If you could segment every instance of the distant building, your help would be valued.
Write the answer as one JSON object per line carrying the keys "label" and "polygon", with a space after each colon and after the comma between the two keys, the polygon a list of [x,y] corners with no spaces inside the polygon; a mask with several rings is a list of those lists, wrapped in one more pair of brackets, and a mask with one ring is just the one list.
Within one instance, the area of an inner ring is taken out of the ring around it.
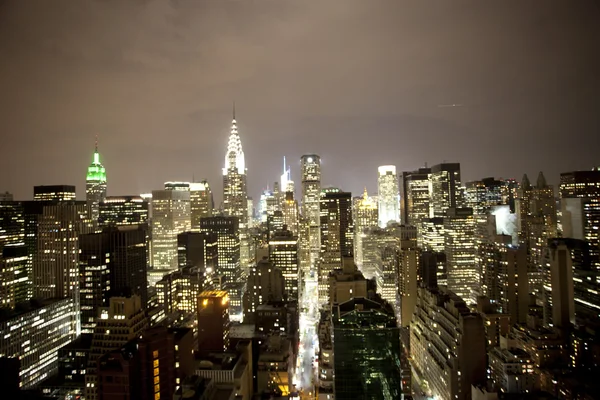
{"label": "distant building", "polygon": [[97,142],[96,143],[92,164],[87,168],[86,183],[86,200],[89,212],[89,215],[94,224],[97,224],[99,216],[99,205],[103,202],[106,197],[107,185],[106,171],[104,166],[100,163],[100,159]]}
{"label": "distant building", "polygon": [[429,210],[430,206],[429,184],[429,175],[431,172],[431,168],[419,168],[418,170],[412,171],[406,171],[402,173],[403,189],[402,216],[402,223],[418,226],[426,219],[430,216]]}
{"label": "distant building", "polygon": [[379,226],[385,228],[389,222],[400,222],[400,196],[398,182],[398,178],[396,172],[396,167],[392,165],[378,167],[378,210]]}
{"label": "distant building", "polygon": [[69,185],[50,185],[46,186],[34,186],[34,201],[72,201],[76,200],[76,191],[75,186]]}
{"label": "distant building", "polygon": [[320,206],[321,188],[321,160],[319,156],[315,154],[310,154],[301,156],[302,205],[302,216],[306,219],[309,229],[310,252],[311,256],[311,268],[314,268],[320,257],[321,247],[321,221],[320,216],[321,210]]}
{"label": "distant building", "polygon": [[204,291],[198,297],[198,349],[200,354],[206,355],[212,352],[222,352],[228,348],[229,344],[229,327],[230,323],[229,314],[229,297],[225,291]]}
{"label": "distant building", "polygon": [[269,259],[281,272],[284,278],[285,286],[285,290],[288,300],[298,300],[298,291],[300,279],[298,264],[298,238],[290,231],[286,229],[284,230],[276,231],[274,236],[269,241]]}
{"label": "distant building", "polygon": [[131,225],[140,224],[149,222],[149,203],[140,196],[107,196],[99,205],[99,217],[98,219],[100,228],[108,226]]}
{"label": "distant building", "polygon": [[200,219],[203,218],[212,216],[214,207],[213,200],[213,195],[210,187],[207,181],[205,180],[198,183],[190,183],[190,196],[191,218],[191,229],[194,231],[200,231]]}
{"label": "distant building", "polygon": [[430,217],[445,217],[447,208],[456,208],[462,206],[462,201],[460,189],[461,185],[460,164],[456,163],[443,163],[431,167],[431,171],[429,176],[430,184]]}

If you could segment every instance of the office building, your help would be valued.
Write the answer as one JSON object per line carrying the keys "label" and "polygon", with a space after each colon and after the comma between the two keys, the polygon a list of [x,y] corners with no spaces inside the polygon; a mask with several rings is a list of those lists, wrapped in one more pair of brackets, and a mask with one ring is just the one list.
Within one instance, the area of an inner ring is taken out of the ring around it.
{"label": "office building", "polygon": [[[177,234],[184,232],[189,231],[191,227],[190,212],[190,192],[183,190],[154,190],[152,194],[152,265],[153,269],[171,271],[176,270],[178,265],[177,248]],[[149,282],[153,284],[156,282]]]}
{"label": "office building", "polygon": [[215,216],[201,219],[201,231],[210,234],[217,234],[217,242],[218,264],[216,273],[217,285],[220,289],[226,289],[231,300],[230,309],[232,313],[237,314],[241,312],[241,304],[242,286],[245,281],[246,276],[240,265],[240,236],[239,221],[237,217]]}
{"label": "office building", "polygon": [[362,197],[356,199],[353,206],[354,238],[354,259],[360,269],[362,267],[363,257],[363,250],[362,241],[366,234],[367,229],[378,226],[378,206],[376,201],[368,195],[366,187]]}
{"label": "office building", "polygon": [[33,260],[34,296],[43,299],[71,297],[75,299],[75,306],[79,311],[79,235],[88,233],[92,231],[87,215],[87,207],[85,202],[65,201],[59,202],[44,203],[38,221],[37,234],[37,253]]}
{"label": "office building", "polygon": [[315,267],[320,257],[321,247],[321,210],[320,206],[321,192],[321,161],[319,156],[315,154],[301,156],[302,205],[302,215],[308,221],[311,253],[311,268]]}
{"label": "office building", "polygon": [[490,379],[492,380],[494,389],[504,393],[509,393],[513,394],[522,393],[534,393],[540,389],[539,375],[534,368],[533,361],[530,355],[518,348],[504,348],[496,347],[489,351],[489,359]]}
{"label": "office building", "polygon": [[329,307],[335,307],[339,304],[344,303],[354,298],[368,297],[368,291],[373,289],[373,288],[361,272],[359,272],[355,264],[350,259],[346,259],[342,268],[334,270],[329,276]]}
{"label": "office building", "polygon": [[460,189],[461,185],[460,163],[443,163],[431,167],[431,172],[429,176],[430,198],[430,217],[445,217],[447,209],[461,207],[462,205],[461,193]]}
{"label": "office building", "polygon": [[148,264],[147,255],[147,224],[110,227],[106,228],[101,232],[80,236],[79,268],[80,282],[80,300],[82,333],[93,333],[100,307],[109,307],[109,299],[113,297],[138,295],[145,307],[148,301],[147,268]]}
{"label": "office building", "polygon": [[429,197],[429,175],[432,169],[424,167],[414,171],[406,171],[402,173],[403,188],[402,215],[402,223],[420,227],[421,223],[430,216],[429,209],[430,198]]}
{"label": "office building", "polygon": [[13,308],[19,303],[28,301],[31,297],[31,283],[28,274],[28,258],[27,248],[24,244],[8,245],[4,245],[0,240],[0,308]]}
{"label": "office building", "polygon": [[428,289],[421,287],[417,291],[417,301],[414,317],[410,327],[410,347],[413,367],[418,379],[427,382],[427,392],[429,396],[445,400],[463,400],[470,399],[471,385],[486,381],[486,340],[483,320],[480,314],[472,313],[462,299],[446,289]]}
{"label": "office building", "polygon": [[6,245],[14,245],[23,244],[25,240],[25,222],[24,207],[22,202],[8,201],[0,201],[0,243],[4,243]]}
{"label": "office building", "polygon": [[398,182],[398,178],[396,172],[396,167],[392,165],[378,167],[378,212],[379,226],[385,228],[389,222],[400,222],[400,196]]}
{"label": "office building", "polygon": [[34,186],[34,201],[72,201],[76,200],[76,191],[75,186],[69,185],[48,185],[44,186]]}
{"label": "office building", "polygon": [[591,256],[597,260],[596,269],[600,270],[600,169],[595,169],[590,171],[575,171],[561,174],[560,183],[561,223],[562,225],[563,237],[566,237],[588,241],[590,245]]}
{"label": "office building", "polygon": [[284,224],[284,230],[276,231],[273,237],[269,241],[269,259],[276,268],[280,270],[284,278],[285,290],[288,300],[298,300],[298,290],[300,279],[298,257],[298,238],[291,233]]}
{"label": "office building", "polygon": [[162,306],[167,314],[174,313],[192,313],[196,312],[198,295],[203,291],[212,287],[212,282],[201,268],[193,267],[185,267],[164,276],[161,280],[156,283],[156,290],[158,299],[158,303]]}
{"label": "office building", "polygon": [[451,208],[447,210],[447,215],[444,219],[444,235],[445,241],[444,248],[444,252],[447,258],[447,284],[449,289],[469,304],[476,304],[480,291],[480,285],[481,277],[476,258],[475,233],[475,220],[473,216],[473,212],[471,208]]}
{"label": "office building", "polygon": [[319,265],[318,277],[319,283],[319,299],[322,304],[326,304],[329,291],[328,286],[328,277],[330,272],[342,266],[342,259],[347,257],[353,260],[353,232],[352,209],[352,200],[351,193],[342,191],[336,188],[322,189],[320,205],[321,213],[320,222],[321,220],[321,257]]}
{"label": "office building", "polygon": [[229,298],[227,292],[223,291],[203,291],[198,298],[198,349],[200,353],[206,355],[212,352],[220,353],[226,350],[229,345],[229,327],[230,323],[229,316]]}
{"label": "office building", "polygon": [[98,400],[104,400],[120,398],[139,399],[172,399],[177,386],[175,333],[170,331],[165,327],[155,327],[145,331],[140,338],[135,338],[124,345],[105,354],[98,361]]}
{"label": "office building", "polygon": [[250,323],[255,321],[255,314],[258,306],[270,303],[280,302],[286,299],[285,288],[286,283],[282,270],[275,265],[270,261],[265,258],[257,262],[256,266],[251,267],[250,275],[248,279],[247,289],[244,295],[244,323]]}
{"label": "office building", "polygon": [[[292,233],[297,236],[298,234],[299,215],[298,204],[294,197],[294,191],[289,191],[285,193],[285,197],[282,203],[281,211],[283,216],[283,222]],[[288,184],[292,181],[289,181],[288,183]]]}
{"label": "office building", "polygon": [[24,304],[17,310],[0,309],[0,357],[15,358],[19,359],[20,365],[20,387],[24,389],[31,388],[57,372],[58,362],[58,350],[76,338],[77,332],[77,315],[72,297],[58,300],[54,299],[50,300],[33,301]]}
{"label": "office building", "polygon": [[178,251],[178,266],[180,269],[186,267],[192,267],[201,271],[211,274],[216,271],[218,264],[218,234],[214,232],[184,232],[177,235]]}
{"label": "office building", "polygon": [[511,323],[526,323],[529,310],[529,286],[527,268],[527,254],[525,246],[515,247],[500,238],[492,242],[480,245],[478,251],[483,279],[482,284],[482,294],[489,299],[491,303],[497,307],[498,311],[510,315]]}
{"label": "office building", "polygon": [[400,364],[401,350],[399,330],[393,310],[389,304],[368,299],[364,298],[354,298],[333,308],[332,312],[334,369],[334,383],[335,399],[339,400],[352,399],[379,399],[384,398],[397,399],[402,397]]}
{"label": "office building", "polygon": [[114,349],[118,349],[133,339],[140,336],[144,330],[148,328],[148,322],[145,316],[143,306],[139,296],[134,295],[130,297],[114,297],[109,300],[109,306],[100,308],[98,312],[98,316],[93,334],[92,345],[85,380],[86,385],[85,392],[85,396],[86,400],[99,400],[98,385],[98,360],[105,354]]}
{"label": "office building", "polygon": [[194,231],[200,231],[200,219],[206,217],[212,216],[214,207],[212,191],[207,181],[205,180],[198,183],[190,183],[189,187],[190,189],[190,198],[191,220],[191,229]]}
{"label": "office building", "polygon": [[99,204],[99,216],[98,220],[100,229],[107,226],[130,225],[148,223],[149,215],[149,206],[148,202],[140,196],[108,196]]}
{"label": "office building", "polygon": [[99,216],[99,206],[104,200],[106,196],[107,186],[107,180],[105,167],[100,163],[100,159],[97,141],[96,144],[92,164],[87,168],[86,183],[86,200],[89,212],[89,215],[94,224],[97,224]]}

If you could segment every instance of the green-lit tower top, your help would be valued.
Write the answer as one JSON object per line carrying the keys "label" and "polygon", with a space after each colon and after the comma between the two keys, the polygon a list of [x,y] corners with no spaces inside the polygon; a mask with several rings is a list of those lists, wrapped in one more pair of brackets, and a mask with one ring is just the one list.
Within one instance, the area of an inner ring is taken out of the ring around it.
{"label": "green-lit tower top", "polygon": [[95,150],[92,164],[88,167],[86,181],[90,182],[91,181],[100,183],[104,183],[107,181],[105,167],[100,163],[100,159],[98,149],[98,142],[96,138]]}

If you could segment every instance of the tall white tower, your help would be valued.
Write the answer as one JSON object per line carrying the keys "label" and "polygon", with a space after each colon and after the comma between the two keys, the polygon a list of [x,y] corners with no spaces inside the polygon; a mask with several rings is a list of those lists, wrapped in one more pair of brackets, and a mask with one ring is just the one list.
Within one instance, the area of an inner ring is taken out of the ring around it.
{"label": "tall white tower", "polygon": [[396,167],[393,165],[388,165],[378,167],[378,204],[379,226],[383,228],[390,222],[400,222],[400,200],[398,180],[396,172]]}
{"label": "tall white tower", "polygon": [[302,214],[309,226],[309,234],[311,263],[311,267],[314,267],[320,256],[321,245],[320,230],[320,213],[321,179],[321,164],[319,155],[311,154],[313,155],[305,155],[301,157],[302,202]]}

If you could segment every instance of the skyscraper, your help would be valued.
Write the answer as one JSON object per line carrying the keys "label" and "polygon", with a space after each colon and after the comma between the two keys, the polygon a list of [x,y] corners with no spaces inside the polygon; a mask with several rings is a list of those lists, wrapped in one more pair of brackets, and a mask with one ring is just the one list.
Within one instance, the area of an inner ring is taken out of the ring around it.
{"label": "skyscraper", "polygon": [[402,218],[402,223],[420,227],[421,222],[429,217],[429,175],[431,172],[431,168],[420,168],[417,170],[409,172],[406,171],[402,173],[403,187]]}
{"label": "skyscraper", "polygon": [[195,231],[200,231],[200,218],[212,216],[213,206],[212,192],[208,183],[206,180],[199,183],[190,183],[190,196],[191,218],[191,228]]}
{"label": "skyscraper", "polygon": [[190,192],[181,190],[154,190],[152,194],[152,263],[153,269],[168,270],[167,272],[177,269],[177,234],[190,230]]}
{"label": "skyscraper", "polygon": [[449,208],[461,207],[462,203],[460,190],[461,184],[460,167],[460,163],[446,163],[436,165],[431,168],[431,172],[429,176],[430,183],[430,217],[445,217],[446,210]]}
{"label": "skyscraper", "polygon": [[94,328],[99,308],[108,306],[110,297],[129,295],[134,294],[140,296],[143,306],[147,303],[148,298],[147,289],[147,225],[131,225],[105,228],[102,232],[79,236],[80,244],[79,263],[82,323],[82,333],[93,333]]}
{"label": "skyscraper", "polygon": [[318,277],[319,281],[319,298],[321,303],[327,303],[327,298],[329,294],[329,273],[335,269],[342,267],[343,258],[349,258],[353,260],[353,238],[352,201],[352,197],[350,192],[343,192],[337,188],[327,188],[321,190],[321,198],[320,205],[321,213],[320,217],[321,225],[321,257],[319,265]]}
{"label": "skyscraper", "polygon": [[34,186],[34,201],[65,201],[76,200],[76,191],[75,186],[69,185],[48,185],[44,186]]}
{"label": "skyscraper", "polygon": [[319,156],[315,154],[309,155],[302,155],[301,160],[302,200],[302,216],[306,219],[309,226],[309,235],[311,259],[311,268],[314,268],[320,256],[321,247],[320,226],[321,226],[320,217],[321,175],[321,161]]}
{"label": "skyscraper", "polygon": [[230,323],[229,314],[229,298],[227,292],[223,291],[203,291],[198,298],[198,344],[200,354],[205,355],[212,352],[221,352],[227,349],[229,345],[229,327]]}
{"label": "skyscraper", "polygon": [[141,196],[108,196],[99,204],[99,227],[125,225],[147,223],[149,216],[149,206],[148,201],[144,200]]}
{"label": "skyscraper", "polygon": [[398,183],[398,178],[396,172],[396,167],[392,165],[378,167],[378,204],[379,226],[383,228],[390,222],[400,222],[400,197]]}
{"label": "skyscraper", "polygon": [[233,112],[233,117],[225,161],[225,165],[223,169],[223,208],[225,216],[237,217],[239,221],[240,239],[240,263],[242,268],[247,270],[250,258],[248,236],[247,232],[248,224],[248,199],[246,179],[247,170],[245,164],[245,159],[235,117],[235,106]]}
{"label": "skyscraper", "polygon": [[282,273],[285,280],[285,288],[288,300],[298,300],[299,273],[298,262],[298,239],[291,231],[284,229],[275,232],[274,236],[269,241],[269,259]]}
{"label": "skyscraper", "polygon": [[107,185],[107,181],[105,167],[100,163],[100,159],[97,141],[96,143],[92,164],[88,168],[86,178],[86,201],[90,213],[90,217],[95,225],[97,223],[99,215],[99,205],[106,197]]}
{"label": "skyscraper", "polygon": [[354,230],[354,254],[355,262],[360,270],[362,268],[363,260],[362,240],[366,234],[366,229],[378,226],[378,207],[376,202],[372,198],[368,196],[367,189],[365,188],[363,195],[354,202],[353,212]]}

